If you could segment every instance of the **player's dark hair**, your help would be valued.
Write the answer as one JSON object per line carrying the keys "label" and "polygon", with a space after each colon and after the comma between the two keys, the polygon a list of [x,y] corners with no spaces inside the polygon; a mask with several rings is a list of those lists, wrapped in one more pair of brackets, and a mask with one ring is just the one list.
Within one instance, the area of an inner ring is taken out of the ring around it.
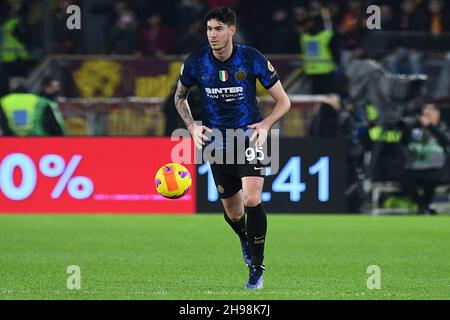
{"label": "player's dark hair", "polygon": [[204,18],[205,22],[210,21],[208,20],[214,19],[219,21],[230,26],[235,26],[236,24],[236,14],[231,8],[225,7],[221,7],[217,8],[214,8],[209,11],[206,13]]}

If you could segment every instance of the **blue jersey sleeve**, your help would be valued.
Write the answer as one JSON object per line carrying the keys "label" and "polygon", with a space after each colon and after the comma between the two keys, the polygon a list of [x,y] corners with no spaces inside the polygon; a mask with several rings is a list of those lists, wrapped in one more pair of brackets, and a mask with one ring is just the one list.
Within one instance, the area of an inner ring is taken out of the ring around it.
{"label": "blue jersey sleeve", "polygon": [[189,87],[193,86],[195,83],[194,65],[192,56],[189,56],[185,61],[181,68],[180,73],[180,77],[179,79],[184,86]]}
{"label": "blue jersey sleeve", "polygon": [[257,50],[254,50],[254,71],[257,77],[262,85],[265,89],[270,89],[279,79],[275,69],[270,62],[262,53]]}

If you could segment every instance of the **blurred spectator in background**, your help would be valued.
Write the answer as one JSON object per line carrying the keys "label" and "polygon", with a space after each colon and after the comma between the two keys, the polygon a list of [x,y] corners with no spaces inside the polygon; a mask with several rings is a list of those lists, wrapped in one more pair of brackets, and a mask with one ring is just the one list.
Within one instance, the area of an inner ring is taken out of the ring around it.
{"label": "blurred spectator in background", "polygon": [[294,27],[289,18],[287,10],[283,6],[279,6],[273,10],[270,21],[265,26],[265,32],[263,32],[264,37],[261,38],[262,42],[256,45],[264,52],[271,54],[288,54],[297,53],[299,49],[297,34]]}
{"label": "blurred spectator in background", "polygon": [[426,18],[424,13],[417,4],[417,1],[413,0],[402,0],[401,2],[399,15],[397,17],[397,31],[425,31]]}
{"label": "blurred spectator in background", "polygon": [[[203,16],[207,9],[204,1],[198,0],[181,0],[178,5],[174,20],[176,20],[174,32],[176,35],[180,35],[186,32],[193,23],[197,21],[203,21]],[[180,37],[176,37],[176,42],[177,48],[176,52],[186,52],[181,45],[183,39]]]}
{"label": "blurred spectator in background", "polygon": [[402,190],[417,203],[420,213],[436,214],[430,207],[435,195],[435,190],[438,185],[443,182],[443,171],[447,159],[448,149],[450,138],[448,129],[444,122],[440,122],[440,112],[434,104],[428,104],[422,110],[421,114],[416,121],[406,127],[403,140],[408,149],[409,156],[407,161],[405,174],[402,180]]}
{"label": "blurred spectator in background", "polygon": [[445,32],[450,32],[450,15],[444,12],[444,8],[445,4],[443,0],[430,0],[428,4],[428,11],[429,13],[427,19],[427,32],[429,32],[433,35],[439,35]]}
{"label": "blurred spectator in background", "polygon": [[157,13],[152,13],[147,19],[140,31],[139,51],[144,55],[153,56],[153,55],[160,56],[165,54],[169,54],[173,52],[173,42],[171,30],[166,26],[162,24],[162,17]]}
{"label": "blurred spectator in background", "polygon": [[39,96],[47,99],[51,101],[56,101],[57,98],[61,90],[60,81],[57,79],[51,76],[46,76],[42,81],[42,89],[39,95]]}
{"label": "blurred spectator in background", "polygon": [[229,7],[233,9],[235,8],[236,4],[239,0],[207,0],[208,4],[208,9],[210,9],[220,7]]}
{"label": "blurred spectator in background", "polygon": [[64,121],[56,103],[41,97],[27,93],[25,89],[21,86],[12,93],[5,96],[0,100],[0,125],[3,136],[60,136],[64,135]]}
{"label": "blurred spectator in background", "polygon": [[304,27],[309,17],[308,10],[308,8],[304,6],[298,5],[293,8],[293,14],[294,26],[297,33],[298,34],[302,34],[300,33],[304,31]]}
{"label": "blurred spectator in background", "polygon": [[450,32],[450,14],[447,12],[445,12],[445,5],[444,1],[440,0],[430,0],[427,7],[428,11],[426,22],[426,32],[433,36],[427,41],[426,46],[427,50],[448,50],[449,45],[447,44],[450,42],[449,38],[442,37],[443,34]]}
{"label": "blurred spectator in background", "polygon": [[[396,74],[422,74],[424,71],[423,56],[424,42],[425,38],[419,34],[414,37],[403,37],[401,36],[396,38],[398,48],[387,58],[387,67],[390,72]],[[415,0],[403,0],[401,3],[401,11],[396,20],[397,24],[395,30],[403,32],[424,32],[426,29],[426,15],[420,10],[418,8]]]}
{"label": "blurred spectator in background", "polygon": [[380,8],[381,23],[380,24],[381,29],[385,31],[393,31],[396,29],[396,25],[394,9],[393,10],[392,6],[387,3],[381,5]]}
{"label": "blurred spectator in background", "polygon": [[[392,52],[392,49],[397,47],[396,43],[396,39],[392,39],[388,32],[393,32],[397,27],[395,19],[395,13],[393,7],[387,3],[385,3],[380,6],[380,15],[381,19],[380,24],[380,29],[369,30],[366,32],[367,36],[362,40],[362,47],[367,57],[372,59],[379,60],[386,57],[387,53]],[[364,22],[367,23],[367,20]]]}
{"label": "blurred spectator in background", "polygon": [[160,1],[138,0],[133,0],[133,7],[137,17],[139,21],[145,22],[145,21],[151,13],[158,13],[161,17],[165,24],[171,27],[176,23],[174,14],[177,8],[180,4],[180,0],[172,1]]}
{"label": "blurred spectator in background", "polygon": [[109,28],[107,48],[108,53],[115,54],[135,54],[138,46],[137,23],[134,12],[126,1],[117,1],[114,5],[115,20],[113,25]]}
{"label": "blurred spectator in background", "polygon": [[433,95],[433,96],[438,97],[450,97],[450,53],[448,53],[443,67],[440,74],[438,78],[438,84],[434,90]]}
{"label": "blurred spectator in background", "polygon": [[67,28],[67,8],[72,5],[78,4],[72,0],[60,0],[59,5],[56,11],[53,15],[52,30],[53,49],[53,53],[60,54],[76,54],[80,52],[81,33],[77,30],[71,30]]}
{"label": "blurred spectator in background", "polygon": [[183,33],[180,43],[181,53],[188,53],[193,52],[199,49],[208,44],[207,38],[204,31],[204,25],[203,21],[194,21],[188,28],[187,32]]}
{"label": "blurred spectator in background", "polygon": [[323,4],[321,0],[310,0],[309,3],[309,14],[312,16],[318,16],[321,14],[322,6]]}
{"label": "blurred spectator in background", "polygon": [[364,24],[363,8],[361,0],[349,0],[345,10],[342,12],[341,19],[338,25],[338,32],[342,39],[342,49],[345,51],[352,51],[360,47],[362,38],[365,32],[366,28]]}
{"label": "blurred spectator in background", "polygon": [[311,94],[319,94],[336,93],[336,87],[335,78],[336,62],[340,62],[340,54],[337,40],[332,31],[324,29],[324,24],[321,16],[307,17],[302,24],[302,31],[300,37],[300,44],[302,57],[304,62],[303,71],[311,83]]}
{"label": "blurred spectator in background", "polygon": [[26,27],[19,14],[20,6],[14,7],[7,3],[3,3],[1,9],[6,11],[0,12],[0,61],[4,72],[10,75],[16,75],[25,76],[27,72],[27,61],[29,58],[29,54],[25,44],[26,42]]}
{"label": "blurred spectator in background", "polygon": [[9,76],[4,69],[3,65],[0,62],[0,97],[4,96],[5,95],[9,92]]}

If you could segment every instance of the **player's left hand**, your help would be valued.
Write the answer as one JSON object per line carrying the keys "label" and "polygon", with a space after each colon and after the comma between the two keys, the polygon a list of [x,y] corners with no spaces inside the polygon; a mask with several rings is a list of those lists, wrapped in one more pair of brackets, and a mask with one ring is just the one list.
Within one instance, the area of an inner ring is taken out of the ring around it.
{"label": "player's left hand", "polygon": [[254,129],[255,130],[250,138],[250,142],[252,142],[256,137],[256,140],[255,145],[258,147],[262,147],[266,141],[267,140],[268,132],[270,128],[269,124],[268,126],[263,120],[262,122],[256,123],[248,126],[248,128]]}

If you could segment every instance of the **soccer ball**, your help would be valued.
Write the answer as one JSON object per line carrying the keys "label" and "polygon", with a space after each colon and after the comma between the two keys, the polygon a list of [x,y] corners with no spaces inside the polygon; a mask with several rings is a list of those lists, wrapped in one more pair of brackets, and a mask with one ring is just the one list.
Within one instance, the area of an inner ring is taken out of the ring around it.
{"label": "soccer ball", "polygon": [[192,179],[190,174],[188,170],[182,165],[175,163],[170,163],[161,167],[157,172],[155,178],[155,185],[158,193],[167,198],[172,199],[177,199],[182,197],[189,192],[190,188],[192,184]]}

